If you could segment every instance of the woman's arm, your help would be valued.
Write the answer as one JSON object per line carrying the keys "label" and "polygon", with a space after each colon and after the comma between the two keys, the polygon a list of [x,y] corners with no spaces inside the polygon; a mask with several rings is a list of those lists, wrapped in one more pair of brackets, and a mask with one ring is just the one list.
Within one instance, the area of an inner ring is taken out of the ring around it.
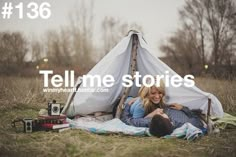
{"label": "woman's arm", "polygon": [[130,125],[138,127],[149,127],[151,120],[151,118],[133,118],[129,111],[130,109],[130,105],[126,105],[124,110],[123,111],[121,115],[121,120],[128,125]]}
{"label": "woman's arm", "polygon": [[144,117],[147,118],[151,118],[158,113],[155,112],[157,111],[155,110],[153,111]]}
{"label": "woman's arm", "polygon": [[145,118],[152,118],[154,115],[159,114],[163,114],[164,113],[163,110],[164,109],[158,108],[156,109],[152,112],[145,116]]}

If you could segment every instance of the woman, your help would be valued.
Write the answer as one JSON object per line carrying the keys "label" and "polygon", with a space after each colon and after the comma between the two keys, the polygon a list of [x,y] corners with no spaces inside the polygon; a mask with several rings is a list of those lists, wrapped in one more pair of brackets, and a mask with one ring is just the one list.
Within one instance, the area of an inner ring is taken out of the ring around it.
{"label": "woman", "polygon": [[150,121],[151,123],[151,118],[157,113],[159,109],[164,107],[163,99],[165,95],[165,87],[163,81],[160,81],[160,86],[155,85],[151,87],[142,86],[139,91],[139,97],[133,99],[129,98],[126,100],[125,104],[125,108],[121,116],[121,120],[125,123],[129,125],[131,125],[139,127],[149,127]]}
{"label": "woman", "polygon": [[[142,86],[139,91],[139,97],[133,100],[134,102],[131,107],[129,111],[133,114],[133,118],[149,117],[151,117],[154,115],[149,113],[153,112],[155,109],[159,108],[163,108],[164,106],[163,97],[164,99],[165,93],[165,87],[163,82],[161,81],[159,86],[153,85],[155,86],[150,87]],[[127,104],[131,104],[132,103],[132,99],[131,101]]]}

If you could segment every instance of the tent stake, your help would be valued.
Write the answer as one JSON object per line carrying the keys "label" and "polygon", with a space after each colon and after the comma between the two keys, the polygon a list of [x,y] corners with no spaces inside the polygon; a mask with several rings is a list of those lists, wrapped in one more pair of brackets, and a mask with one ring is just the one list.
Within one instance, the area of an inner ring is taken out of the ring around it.
{"label": "tent stake", "polygon": [[[132,42],[132,49],[131,54],[132,52],[131,56],[132,55],[131,61],[130,68],[132,79],[133,82],[134,80],[134,74],[137,69],[136,64],[137,51],[138,47],[138,38],[137,34],[133,34],[132,39],[133,39]],[[117,109],[116,114],[116,118],[120,118],[122,112],[124,108],[124,102],[126,99],[130,91],[131,87],[126,87],[124,90],[124,91],[118,106]]]}

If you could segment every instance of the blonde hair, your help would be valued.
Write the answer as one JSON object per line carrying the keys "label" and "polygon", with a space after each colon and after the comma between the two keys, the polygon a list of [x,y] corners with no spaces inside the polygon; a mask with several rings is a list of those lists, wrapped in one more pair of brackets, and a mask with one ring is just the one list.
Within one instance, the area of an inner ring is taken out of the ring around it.
{"label": "blonde hair", "polygon": [[161,79],[160,81],[160,86],[154,85],[150,87],[147,87],[143,85],[142,86],[139,91],[139,96],[141,99],[143,103],[143,106],[145,111],[145,115],[149,114],[150,113],[155,110],[158,106],[151,101],[148,96],[151,94],[151,88],[155,87],[158,91],[162,93],[163,96],[162,97],[159,103],[160,106],[158,107],[162,108],[164,107],[164,103],[163,98],[165,95],[165,85],[163,81]]}

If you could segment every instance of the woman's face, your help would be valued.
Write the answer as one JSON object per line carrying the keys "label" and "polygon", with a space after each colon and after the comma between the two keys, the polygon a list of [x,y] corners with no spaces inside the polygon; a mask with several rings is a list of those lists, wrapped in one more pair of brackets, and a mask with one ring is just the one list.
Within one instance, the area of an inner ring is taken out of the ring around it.
{"label": "woman's face", "polygon": [[152,103],[153,101],[154,104],[158,104],[161,100],[163,96],[164,95],[160,92],[158,90],[156,87],[151,87],[151,91],[148,97]]}

